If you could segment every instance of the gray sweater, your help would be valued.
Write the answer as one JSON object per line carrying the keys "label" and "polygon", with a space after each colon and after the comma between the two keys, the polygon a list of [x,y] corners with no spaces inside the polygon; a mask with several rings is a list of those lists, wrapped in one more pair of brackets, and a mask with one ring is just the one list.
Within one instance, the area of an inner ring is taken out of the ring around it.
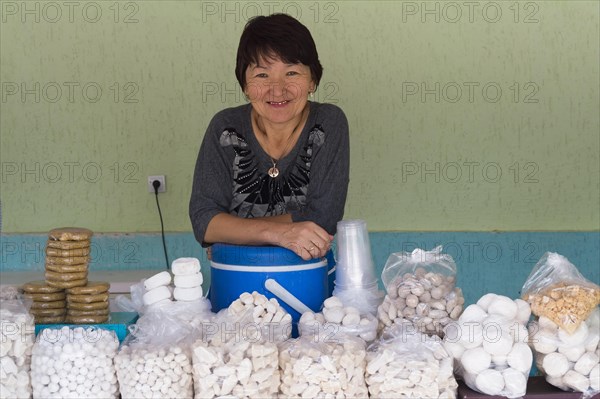
{"label": "gray sweater", "polygon": [[335,234],[337,222],[343,217],[349,179],[349,137],[347,120],[342,110],[335,105],[310,102],[310,112],[305,126],[296,144],[288,155],[278,161],[279,176],[272,178],[266,173],[273,164],[269,156],[258,143],[251,125],[251,104],[222,110],[214,116],[207,129],[196,162],[189,213],[196,239],[204,246],[209,246],[203,239],[210,220],[219,213],[227,213],[245,218],[290,214],[294,222],[313,221],[331,234]]}

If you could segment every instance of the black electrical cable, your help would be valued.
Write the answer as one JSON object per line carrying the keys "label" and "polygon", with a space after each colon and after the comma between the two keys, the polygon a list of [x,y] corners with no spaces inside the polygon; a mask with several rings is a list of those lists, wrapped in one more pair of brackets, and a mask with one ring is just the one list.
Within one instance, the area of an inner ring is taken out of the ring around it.
{"label": "black electrical cable", "polygon": [[155,197],[160,219],[162,240],[165,258],[166,266],[167,270],[170,269],[169,264],[166,246],[163,220],[161,211],[158,198],[158,190],[160,186],[160,182],[158,180],[154,180],[152,184],[154,188],[155,192]]}

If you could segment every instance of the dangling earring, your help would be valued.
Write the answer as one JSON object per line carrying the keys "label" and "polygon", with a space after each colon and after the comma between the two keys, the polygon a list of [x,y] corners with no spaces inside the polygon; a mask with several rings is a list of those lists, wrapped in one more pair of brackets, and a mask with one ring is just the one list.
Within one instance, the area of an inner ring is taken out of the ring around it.
{"label": "dangling earring", "polygon": [[313,99],[314,97],[314,91],[309,91],[309,95],[310,99]]}

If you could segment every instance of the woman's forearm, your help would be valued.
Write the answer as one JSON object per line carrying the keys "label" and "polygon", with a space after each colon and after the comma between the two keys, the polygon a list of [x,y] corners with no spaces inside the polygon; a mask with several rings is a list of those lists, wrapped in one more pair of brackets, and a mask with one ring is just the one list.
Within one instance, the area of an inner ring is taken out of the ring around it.
{"label": "woman's forearm", "polygon": [[204,239],[206,243],[215,243],[219,242],[242,245],[275,245],[290,249],[304,259],[323,257],[330,248],[333,237],[318,225],[312,222],[301,222],[293,223],[290,215],[247,219],[224,213],[220,213],[212,218],[208,225]]}

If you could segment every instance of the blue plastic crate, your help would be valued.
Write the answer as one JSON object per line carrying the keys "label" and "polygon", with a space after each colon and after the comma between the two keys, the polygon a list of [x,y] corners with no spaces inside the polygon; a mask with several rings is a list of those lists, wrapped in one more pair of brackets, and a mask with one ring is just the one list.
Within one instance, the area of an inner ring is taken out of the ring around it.
{"label": "blue plastic crate", "polygon": [[111,312],[109,321],[105,323],[95,324],[35,324],[35,330],[36,338],[40,331],[47,328],[52,329],[59,329],[65,326],[73,328],[80,327],[94,327],[107,330],[114,331],[121,344],[129,332],[128,326],[135,323],[138,318],[138,314],[134,312]]}

